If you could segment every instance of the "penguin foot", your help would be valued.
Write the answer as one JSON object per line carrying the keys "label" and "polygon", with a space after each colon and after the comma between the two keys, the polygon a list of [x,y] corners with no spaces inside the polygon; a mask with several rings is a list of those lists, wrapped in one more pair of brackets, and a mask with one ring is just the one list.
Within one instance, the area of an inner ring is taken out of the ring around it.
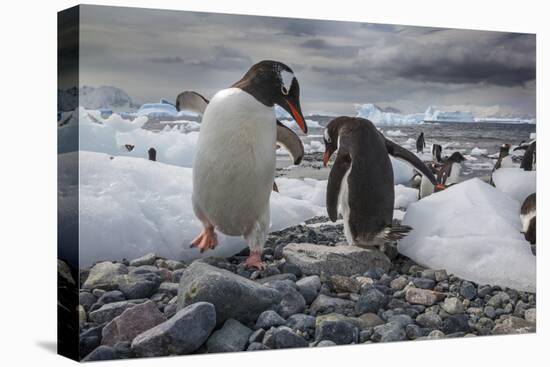
{"label": "penguin foot", "polygon": [[259,252],[256,252],[252,251],[249,256],[246,260],[245,263],[245,267],[248,268],[255,268],[259,270],[265,270],[265,266],[261,260],[261,256]]}
{"label": "penguin foot", "polygon": [[201,232],[191,243],[190,247],[192,248],[195,247],[200,249],[200,254],[209,249],[214,249],[218,245],[217,236],[213,228],[204,228]]}

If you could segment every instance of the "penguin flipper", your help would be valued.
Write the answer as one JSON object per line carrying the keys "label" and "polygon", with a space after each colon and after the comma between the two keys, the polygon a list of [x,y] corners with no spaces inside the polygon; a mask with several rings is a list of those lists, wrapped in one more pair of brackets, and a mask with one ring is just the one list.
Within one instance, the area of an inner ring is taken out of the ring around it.
{"label": "penguin flipper", "polygon": [[277,134],[276,141],[277,139],[277,144],[282,146],[289,153],[292,158],[294,166],[300,164],[304,156],[304,148],[303,144],[301,140],[296,133],[277,120]]}
{"label": "penguin flipper", "polygon": [[384,228],[379,234],[378,236],[388,242],[396,241],[401,239],[405,237],[412,229],[412,227],[405,225],[393,225]]}
{"label": "penguin flipper", "polygon": [[334,222],[337,220],[338,214],[338,202],[341,185],[344,177],[351,165],[351,160],[348,154],[342,153],[338,153],[335,161],[329,175],[326,196],[326,201],[327,211],[330,219]]}
{"label": "penguin flipper", "polygon": [[204,97],[200,94],[196,92],[192,91],[184,91],[177,96],[176,101],[176,110],[180,111],[184,110],[196,113],[201,115],[205,113],[204,112],[209,102],[209,100]]}
{"label": "penguin flipper", "polygon": [[384,137],[386,148],[388,153],[394,157],[405,161],[410,164],[423,175],[427,177],[433,185],[437,185],[436,179],[430,169],[413,153],[390,140]]}

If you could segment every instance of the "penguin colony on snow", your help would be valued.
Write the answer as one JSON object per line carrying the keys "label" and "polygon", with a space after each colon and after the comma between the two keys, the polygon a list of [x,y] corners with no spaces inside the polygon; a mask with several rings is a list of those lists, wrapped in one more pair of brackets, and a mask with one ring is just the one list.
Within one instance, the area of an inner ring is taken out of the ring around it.
{"label": "penguin colony on snow", "polygon": [[[278,191],[275,182],[275,147],[281,147],[288,151],[294,164],[299,164],[304,156],[303,143],[295,133],[276,119],[274,110],[275,104],[287,111],[306,135],[308,130],[301,108],[299,83],[291,68],[281,62],[265,60],[253,65],[244,76],[229,88],[218,91],[210,101],[195,91],[185,91],[177,96],[176,109],[194,111],[202,116],[202,124],[193,166],[193,188],[192,201],[193,209],[204,228],[190,244],[202,252],[218,245],[216,231],[245,238],[250,251],[245,263],[247,267],[263,269],[262,252],[269,228],[270,218],[269,198],[271,190]],[[337,153],[329,175],[326,197],[326,205],[329,218],[335,222],[340,212],[343,217],[346,244],[364,247],[383,247],[385,243],[397,240],[407,235],[411,227],[393,224],[394,180],[390,155],[413,166],[419,176],[419,196],[422,198],[457,183],[465,157],[458,151],[443,159],[443,148],[437,144],[432,145],[432,163],[426,164],[415,154],[384,137],[369,120],[351,117],[338,117],[329,122],[324,132],[325,151],[323,161],[326,167],[333,153]],[[535,235],[535,194],[528,197],[520,212],[526,238],[533,243]],[[535,142],[516,147],[526,151],[520,167],[532,171],[535,166]],[[509,145],[502,146],[494,170],[510,166]],[[427,144],[422,131],[416,142],[417,153],[422,153]]]}

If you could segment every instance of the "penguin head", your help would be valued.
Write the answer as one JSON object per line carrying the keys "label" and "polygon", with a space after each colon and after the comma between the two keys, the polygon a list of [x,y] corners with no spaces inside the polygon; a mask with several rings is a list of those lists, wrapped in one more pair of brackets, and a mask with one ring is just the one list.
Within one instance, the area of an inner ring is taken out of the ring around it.
{"label": "penguin head", "polygon": [[501,145],[499,154],[501,158],[503,158],[509,154],[509,152],[511,145],[506,143],[506,144]]}
{"label": "penguin head", "polygon": [[327,126],[324,131],[324,137],[325,151],[323,159],[323,163],[325,167],[326,167],[330,158],[335,151],[338,150],[339,134],[340,127],[341,127],[344,120],[343,118],[338,118],[331,120]]}
{"label": "penguin head", "polygon": [[291,115],[303,132],[307,134],[308,129],[301,110],[300,99],[299,100],[300,89],[298,81],[290,67],[278,61],[266,60],[259,62],[251,67],[241,79],[232,86],[239,88],[255,97],[258,101],[267,106],[274,106],[276,103]]}

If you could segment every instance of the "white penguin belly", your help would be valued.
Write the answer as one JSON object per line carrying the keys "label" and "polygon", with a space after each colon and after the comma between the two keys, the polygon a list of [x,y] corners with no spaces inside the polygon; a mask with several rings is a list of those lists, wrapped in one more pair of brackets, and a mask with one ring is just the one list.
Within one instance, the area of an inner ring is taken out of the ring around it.
{"label": "white penguin belly", "polygon": [[349,189],[348,178],[351,171],[351,165],[345,174],[342,180],[338,199],[339,207],[343,217],[344,225],[344,233],[346,240],[349,245],[353,245],[355,241],[354,240],[350,230],[349,223],[350,212],[349,199]]}
{"label": "white penguin belly", "polygon": [[462,169],[462,165],[458,163],[453,163],[451,169],[451,171],[449,177],[446,181],[446,185],[454,184],[458,183],[460,174]]}
{"label": "white penguin belly", "polygon": [[434,193],[435,187],[430,181],[430,180],[423,175],[422,175],[419,193],[421,199],[430,195]]}
{"label": "white penguin belly", "polygon": [[262,104],[249,94],[237,88],[231,88],[220,91],[215,95],[204,113],[193,165],[193,206],[198,217],[203,216],[222,232],[231,235],[243,235],[248,233],[269,210],[269,199],[274,179],[275,167],[276,123],[273,108]]}

